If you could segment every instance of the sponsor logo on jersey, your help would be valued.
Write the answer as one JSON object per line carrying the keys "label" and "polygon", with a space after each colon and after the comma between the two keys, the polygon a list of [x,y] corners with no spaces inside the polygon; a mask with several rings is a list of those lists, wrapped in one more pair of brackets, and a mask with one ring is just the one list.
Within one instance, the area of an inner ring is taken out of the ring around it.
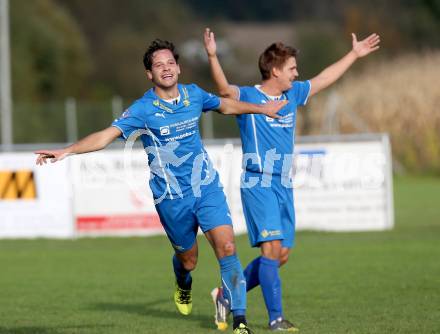
{"label": "sponsor logo on jersey", "polygon": [[180,251],[184,251],[185,250],[184,247],[183,247],[179,245],[172,244],[175,249]]}
{"label": "sponsor logo on jersey", "polygon": [[279,236],[281,235],[281,231],[279,230],[271,230],[269,231],[265,229],[261,232],[261,236],[264,238],[266,238],[270,236]]}
{"label": "sponsor logo on jersey", "polygon": [[170,133],[170,127],[168,126],[162,126],[164,127],[160,127],[160,134],[164,136],[167,135],[171,134]]}
{"label": "sponsor logo on jersey", "polygon": [[187,132],[174,137],[166,138],[165,141],[168,142],[176,141],[182,139],[183,139],[192,135],[196,133],[195,131],[190,131],[192,132]]}

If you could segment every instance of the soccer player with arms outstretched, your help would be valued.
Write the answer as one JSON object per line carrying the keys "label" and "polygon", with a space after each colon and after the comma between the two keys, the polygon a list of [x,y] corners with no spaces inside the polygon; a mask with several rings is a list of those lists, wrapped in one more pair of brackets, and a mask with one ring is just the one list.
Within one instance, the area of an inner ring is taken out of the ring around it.
{"label": "soccer player with arms outstretched", "polygon": [[[380,40],[379,35],[373,34],[360,42],[352,33],[352,50],[338,61],[325,69],[318,75],[307,81],[296,81],[298,74],[296,58],[297,50],[280,42],[271,44],[259,57],[259,67],[262,77],[261,85],[239,87],[229,84],[217,57],[214,33],[207,28],[204,35],[204,43],[208,58],[212,75],[221,96],[252,103],[261,103],[277,100],[285,100],[289,103],[279,112],[280,118],[276,119],[267,118],[263,115],[237,115],[237,121],[239,126],[242,144],[244,170],[242,175],[241,198],[251,246],[260,248],[261,255],[248,264],[244,272],[248,291],[259,285],[262,291],[269,317],[269,329],[276,331],[297,331],[298,327],[284,318],[282,307],[281,282],[278,268],[287,262],[290,250],[294,246],[295,226],[295,219],[292,183],[290,178],[293,159],[294,137],[297,106],[304,106],[309,98],[329,86],[342,76],[357,59],[365,56],[378,49]],[[228,296],[222,288],[217,288],[211,293],[216,307],[216,322],[220,328],[226,323],[229,305]]]}
{"label": "soccer player with arms outstretched", "polygon": [[238,334],[251,334],[245,319],[246,302],[246,289],[242,268],[236,253],[232,224],[226,199],[218,176],[203,146],[199,131],[198,122],[203,111],[216,110],[221,113],[237,115],[251,112],[277,118],[277,112],[285,103],[281,102],[268,105],[260,105],[245,103],[209,94],[194,84],[179,84],[178,79],[180,72],[177,53],[173,44],[167,41],[155,40],[148,47],[143,60],[147,76],[154,86],[135,102],[109,127],[101,131],[94,133],[63,149],[37,151],[37,164],[42,165],[48,159],[54,162],[72,154],[79,154],[103,149],[118,137],[132,142],[140,135],[147,155],[151,171],[150,186],[161,222],[175,251],[172,261],[176,279],[175,303],[180,313],[184,315],[190,314],[192,309],[192,297],[191,293],[192,279],[190,272],[195,269],[198,255],[197,232],[200,227],[213,248],[220,266],[222,284],[232,305],[234,320],[233,331]]}

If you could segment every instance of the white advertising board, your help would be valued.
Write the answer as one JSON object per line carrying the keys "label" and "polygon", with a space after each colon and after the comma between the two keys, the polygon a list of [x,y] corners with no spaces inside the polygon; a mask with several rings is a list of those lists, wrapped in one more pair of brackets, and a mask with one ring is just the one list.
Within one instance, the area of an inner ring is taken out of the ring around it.
{"label": "white advertising board", "polygon": [[295,149],[294,187],[296,220],[296,228],[299,230],[303,229],[329,231],[359,231],[384,230],[392,228],[394,224],[391,165],[391,159],[387,137],[382,137],[377,140],[365,141],[335,142],[301,144]]}
{"label": "white advertising board", "polygon": [[[60,162],[39,167],[35,166],[35,156],[31,153],[0,154],[0,238],[97,236],[102,235],[151,235],[164,233],[154,206],[153,197],[148,185],[149,171],[145,152],[141,149],[134,149],[127,155],[121,148],[70,157]],[[387,135],[375,135],[362,138],[344,136],[303,141],[296,145],[293,167],[293,188],[295,200],[296,226],[298,230],[345,231],[366,231],[391,229],[394,224],[393,196],[390,147]],[[210,157],[219,173],[228,201],[236,233],[246,233],[246,228],[240,198],[241,156],[241,145],[237,142],[216,141],[205,145]]]}
{"label": "white advertising board", "polygon": [[[295,150],[293,188],[295,198],[296,226],[298,230],[351,231],[385,230],[393,227],[393,209],[391,163],[387,136],[374,136],[370,139],[330,142],[326,140],[297,144]],[[74,157],[72,161],[75,199],[74,201],[76,228],[80,235],[114,234],[119,235],[164,233],[154,208],[152,196],[148,186],[148,168],[146,164],[146,157],[142,150],[133,150],[128,166],[123,150],[118,150]],[[236,233],[245,233],[246,229],[240,198],[241,148],[237,143],[219,142],[205,145],[209,155],[219,173],[228,201]]]}
{"label": "white advertising board", "polygon": [[42,167],[35,166],[35,155],[31,153],[2,153],[0,157],[0,238],[20,238],[53,237],[60,238],[71,237],[73,233],[71,199],[71,184],[66,161],[61,161],[55,165],[49,164]]}
{"label": "white advertising board", "polygon": [[128,156],[129,160],[124,161],[124,150],[111,150],[89,154],[73,156],[70,161],[71,165],[74,196],[73,202],[74,212],[74,223],[77,235],[146,235],[164,233],[155,209],[152,194],[148,185],[149,171],[145,151],[138,149],[133,151]]}

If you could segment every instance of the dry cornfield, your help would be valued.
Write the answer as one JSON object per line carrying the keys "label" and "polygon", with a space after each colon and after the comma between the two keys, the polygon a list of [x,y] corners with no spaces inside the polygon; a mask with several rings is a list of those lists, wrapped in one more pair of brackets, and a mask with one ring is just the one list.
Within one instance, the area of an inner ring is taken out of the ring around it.
{"label": "dry cornfield", "polygon": [[[403,56],[376,64],[369,64],[363,71],[348,76],[331,90],[328,94],[318,95],[310,101],[310,129],[312,134],[335,133],[378,132],[390,134],[394,158],[411,172],[424,172],[440,174],[440,52],[431,52],[423,54]],[[330,114],[334,114],[333,121],[329,121]]]}

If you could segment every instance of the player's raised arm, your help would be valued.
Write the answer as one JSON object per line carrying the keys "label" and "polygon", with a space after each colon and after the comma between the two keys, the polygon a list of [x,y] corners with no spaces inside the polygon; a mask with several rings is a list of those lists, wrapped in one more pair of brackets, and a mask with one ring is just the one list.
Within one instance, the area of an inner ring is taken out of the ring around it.
{"label": "player's raised arm", "polygon": [[68,156],[68,155],[85,153],[90,152],[101,150],[111,143],[114,140],[121,135],[121,131],[117,128],[112,126],[100,131],[91,134],[82,139],[75,143],[67,147],[61,149],[55,150],[39,150],[34,153],[39,155],[36,160],[36,165],[41,165],[47,163],[47,158],[53,163],[61,160]]}
{"label": "player's raised arm", "polygon": [[379,49],[380,36],[374,33],[369,36],[362,41],[358,41],[355,34],[352,33],[352,50],[338,61],[325,69],[315,77],[311,79],[311,87],[310,96],[312,96],[330,85],[340,78],[351,66],[357,59],[365,56]]}
{"label": "player's raised arm", "polygon": [[217,47],[214,33],[207,27],[204,34],[204,43],[205,49],[207,54],[211,72],[213,79],[217,87],[218,93],[220,96],[228,98],[237,99],[239,98],[238,89],[237,87],[229,84],[227,79],[220,64],[216,53]]}
{"label": "player's raised arm", "polygon": [[264,104],[257,104],[242,102],[233,99],[227,98],[221,98],[221,104],[217,110],[221,113],[229,115],[252,114],[263,114],[272,118],[279,118],[278,114],[277,114],[280,109],[286,105],[288,101],[284,100],[280,101],[270,101]]}

